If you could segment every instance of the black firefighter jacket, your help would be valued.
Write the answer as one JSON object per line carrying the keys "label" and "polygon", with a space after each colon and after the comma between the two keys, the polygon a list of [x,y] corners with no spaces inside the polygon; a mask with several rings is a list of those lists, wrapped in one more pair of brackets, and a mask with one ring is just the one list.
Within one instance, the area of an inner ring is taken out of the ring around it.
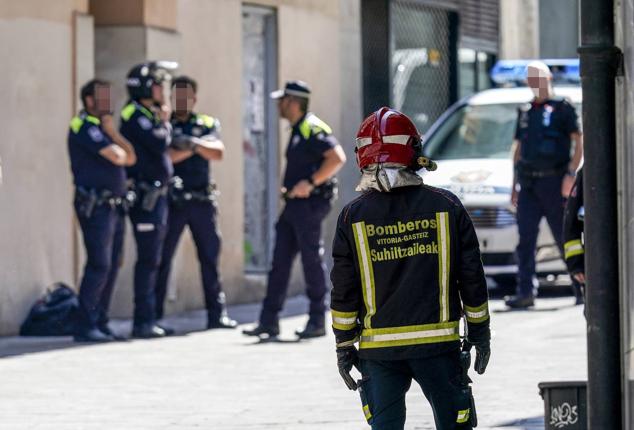
{"label": "black firefighter jacket", "polygon": [[564,213],[564,255],[568,270],[572,274],[584,272],[584,246],[583,239],[584,223],[578,216],[580,208],[583,207],[583,168],[578,173],[575,184],[567,201]]}
{"label": "black firefighter jacket", "polygon": [[468,329],[481,329],[489,325],[488,297],[477,237],[470,218],[457,197],[448,191],[422,185],[398,188],[388,193],[369,191],[347,205],[339,216],[333,246],[334,266],[331,273],[332,284],[331,303],[333,325],[338,347],[347,346],[359,342],[359,356],[364,359],[391,360],[418,358],[435,355],[459,348],[459,319],[466,315]]}

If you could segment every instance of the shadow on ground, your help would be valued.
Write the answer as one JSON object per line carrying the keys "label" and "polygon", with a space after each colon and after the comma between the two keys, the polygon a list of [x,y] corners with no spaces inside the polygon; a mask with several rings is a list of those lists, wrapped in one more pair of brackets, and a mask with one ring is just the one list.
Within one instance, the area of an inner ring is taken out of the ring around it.
{"label": "shadow on ground", "polygon": [[507,428],[515,430],[544,430],[544,418],[541,416],[537,416],[539,417],[525,418],[516,420],[509,422],[500,423],[491,428],[498,429],[503,429]]}
{"label": "shadow on ground", "polygon": [[[99,346],[98,344],[74,343],[71,337],[23,337],[13,336],[11,337],[0,337],[0,359],[27,354],[72,348],[82,348]],[[165,325],[175,329],[175,336],[185,336],[189,334],[206,330],[206,312],[201,310],[182,313],[166,317],[163,321]],[[260,303],[229,306],[228,311],[229,315],[241,324],[250,323],[257,321],[261,307]],[[287,299],[284,310],[280,314],[281,319],[307,314],[308,300],[303,294]],[[111,321],[110,325],[117,334],[128,336],[131,330],[131,319],[117,319]],[[285,342],[295,342],[295,340],[277,340]],[[242,327],[235,330],[242,330]],[[157,339],[151,341],[161,341]]]}

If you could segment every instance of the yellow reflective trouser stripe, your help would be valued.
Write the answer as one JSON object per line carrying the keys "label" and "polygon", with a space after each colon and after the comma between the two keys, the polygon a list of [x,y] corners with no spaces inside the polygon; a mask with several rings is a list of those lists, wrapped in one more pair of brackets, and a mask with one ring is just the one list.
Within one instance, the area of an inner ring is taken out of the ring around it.
{"label": "yellow reflective trouser stripe", "polygon": [[458,411],[457,419],[456,422],[459,423],[466,423],[469,419],[470,411],[470,407],[469,409]]}
{"label": "yellow reflective trouser stripe", "polygon": [[331,310],[333,323],[333,327],[340,330],[349,330],[354,329],[357,325],[357,320],[358,312],[342,312]]}
{"label": "yellow reflective trouser stripe", "polygon": [[371,411],[370,413],[369,407],[368,405],[364,405],[363,408],[364,415],[367,421],[368,420],[372,417]]}
{"label": "yellow reflective trouser stripe", "polygon": [[375,293],[373,269],[365,226],[365,222],[358,222],[353,224],[354,235],[360,269],[364,302],[366,307],[366,315],[364,319],[364,326],[371,329],[371,317],[376,313],[375,304]]}
{"label": "yellow reflective trouser stripe", "polygon": [[565,259],[571,258],[571,257],[579,255],[584,254],[584,250],[583,245],[580,239],[576,239],[578,240],[574,240],[566,242],[564,246]]}
{"label": "yellow reflective trouser stripe", "polygon": [[477,323],[485,321],[489,318],[488,302],[486,302],[482,305],[477,307],[464,306],[464,311],[468,322]]}
{"label": "yellow reflective trouser stripe", "polygon": [[445,342],[459,340],[458,325],[460,324],[456,321],[442,323],[388,328],[366,329],[362,331],[359,348],[376,348],[413,345]]}
{"label": "yellow reflective trouser stripe", "polygon": [[448,303],[449,293],[450,253],[450,242],[448,220],[448,213],[446,212],[436,213],[437,225],[437,237],[439,253],[438,257],[439,261],[439,283],[440,291],[439,296],[440,304],[440,322],[445,322],[449,320],[449,307]]}

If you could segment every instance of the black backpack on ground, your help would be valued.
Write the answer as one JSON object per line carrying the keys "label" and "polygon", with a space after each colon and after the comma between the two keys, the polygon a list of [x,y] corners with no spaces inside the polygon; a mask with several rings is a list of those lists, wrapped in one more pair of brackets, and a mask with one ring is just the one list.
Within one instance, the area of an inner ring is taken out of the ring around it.
{"label": "black backpack on ground", "polygon": [[78,298],[75,292],[69,287],[62,283],[56,283],[47,289],[46,294],[35,303],[31,309],[27,317],[21,326],[20,331],[20,336],[64,336],[73,335],[75,330],[75,326],[79,305]]}

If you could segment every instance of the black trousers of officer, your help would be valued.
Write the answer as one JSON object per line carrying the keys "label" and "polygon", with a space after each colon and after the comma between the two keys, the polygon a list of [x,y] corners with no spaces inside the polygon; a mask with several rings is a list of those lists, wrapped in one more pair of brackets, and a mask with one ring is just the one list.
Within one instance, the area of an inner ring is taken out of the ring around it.
{"label": "black trousers of officer", "polygon": [[117,275],[121,264],[122,250],[124,238],[125,224],[124,218],[118,208],[102,205],[95,208],[90,219],[80,215],[75,204],[77,215],[82,232],[87,258],[79,292],[80,314],[77,328],[80,333],[94,328],[107,326],[108,320],[108,310]]}
{"label": "black trousers of officer", "polygon": [[225,309],[225,303],[218,272],[218,261],[221,245],[221,240],[216,225],[216,208],[212,202],[191,201],[170,205],[167,233],[164,244],[156,291],[156,319],[162,319],[164,312],[164,303],[172,260],[180,238],[185,226],[189,226],[197,251],[200,267],[206,307],[210,320],[220,318]]}
{"label": "black trousers of officer", "polygon": [[167,227],[168,205],[166,196],[160,196],[153,210],[149,211],[144,210],[138,203],[130,211],[129,215],[134,228],[134,232],[137,248],[137,259],[134,271],[134,315],[133,322],[135,326],[143,324],[152,324],[156,321],[155,312],[155,291],[163,245]]}
{"label": "black trousers of officer", "polygon": [[519,236],[519,243],[517,247],[517,253],[519,266],[518,275],[518,294],[522,296],[534,296],[534,281],[536,269],[536,249],[541,219],[545,216],[553,236],[563,256],[563,219],[565,199],[561,194],[561,189],[563,178],[562,174],[538,178],[520,178],[521,189],[518,196],[517,215],[517,221]]}
{"label": "black trousers of officer", "polygon": [[301,256],[307,295],[310,301],[309,316],[309,321],[317,325],[324,325],[325,314],[326,310],[324,300],[327,291],[326,282],[326,266],[322,260],[323,244],[321,240],[321,223],[330,211],[330,201],[318,196],[314,196],[306,199],[289,199],[276,225],[276,235],[272,266],[268,276],[267,291],[260,317],[260,323],[267,326],[278,325],[278,313],[282,310],[286,297],[293,260],[299,251]]}
{"label": "black trousers of officer", "polygon": [[373,430],[403,430],[406,419],[406,409],[405,396],[414,379],[420,386],[425,396],[432,406],[436,428],[438,430],[473,429],[469,421],[461,423],[460,412],[470,408],[470,400],[468,395],[463,394],[459,384],[461,370],[458,351],[427,358],[389,361],[369,360],[360,360],[362,379],[359,391],[361,398],[364,415]]}

